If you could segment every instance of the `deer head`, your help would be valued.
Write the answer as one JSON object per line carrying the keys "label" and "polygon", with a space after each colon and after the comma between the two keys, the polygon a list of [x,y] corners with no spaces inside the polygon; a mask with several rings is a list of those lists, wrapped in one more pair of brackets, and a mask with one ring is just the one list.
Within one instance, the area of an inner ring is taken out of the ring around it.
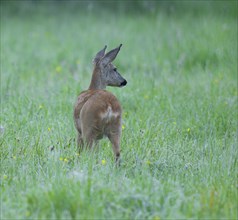
{"label": "deer head", "polygon": [[120,44],[120,46],[112,50],[105,54],[105,51],[107,47],[106,45],[102,50],[98,52],[93,60],[94,68],[93,74],[91,82],[89,89],[105,89],[107,85],[108,86],[122,87],[126,85],[127,81],[123,78],[117,70],[117,69],[112,63],[115,59],[121,48],[122,44]]}

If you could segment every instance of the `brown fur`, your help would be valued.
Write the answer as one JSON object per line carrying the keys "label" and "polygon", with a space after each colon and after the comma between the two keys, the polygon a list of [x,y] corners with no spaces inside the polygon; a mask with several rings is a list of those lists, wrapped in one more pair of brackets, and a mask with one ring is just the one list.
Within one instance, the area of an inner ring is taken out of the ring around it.
{"label": "brown fur", "polygon": [[74,118],[75,126],[78,132],[78,144],[81,148],[86,144],[87,147],[92,148],[95,143],[96,145],[99,140],[105,136],[108,137],[112,144],[114,152],[117,162],[120,156],[120,148],[121,126],[121,120],[122,110],[119,102],[115,96],[111,93],[105,90],[108,85],[121,87],[127,84],[125,79],[117,72],[115,68],[111,63],[114,60],[120,49],[121,45],[118,47],[104,55],[106,47],[97,54],[94,60],[95,64],[93,73],[90,85],[88,90],[84,91],[79,95],[74,108]]}

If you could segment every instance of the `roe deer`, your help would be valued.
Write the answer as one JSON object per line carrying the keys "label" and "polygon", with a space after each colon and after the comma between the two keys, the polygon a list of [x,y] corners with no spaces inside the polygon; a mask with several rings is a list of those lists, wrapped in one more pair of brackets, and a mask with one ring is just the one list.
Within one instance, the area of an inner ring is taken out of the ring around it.
{"label": "roe deer", "polygon": [[74,120],[76,128],[78,132],[78,146],[82,147],[85,143],[87,147],[91,148],[104,136],[108,137],[112,145],[116,160],[119,161],[120,155],[120,146],[121,126],[122,110],[119,102],[115,96],[111,93],[105,90],[107,86],[124,87],[128,82],[121,76],[112,62],[116,57],[122,45],[121,43],[120,46],[116,48],[105,54],[106,46],[100,51],[96,55],[93,61],[94,68],[90,85],[88,90],[81,92],[76,102],[74,109]]}

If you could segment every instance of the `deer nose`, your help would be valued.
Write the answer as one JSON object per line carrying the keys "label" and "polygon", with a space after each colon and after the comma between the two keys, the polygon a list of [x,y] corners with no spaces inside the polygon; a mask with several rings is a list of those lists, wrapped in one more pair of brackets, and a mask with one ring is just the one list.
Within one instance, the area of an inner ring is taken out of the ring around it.
{"label": "deer nose", "polygon": [[121,84],[120,86],[124,86],[128,83],[127,82],[125,79]]}

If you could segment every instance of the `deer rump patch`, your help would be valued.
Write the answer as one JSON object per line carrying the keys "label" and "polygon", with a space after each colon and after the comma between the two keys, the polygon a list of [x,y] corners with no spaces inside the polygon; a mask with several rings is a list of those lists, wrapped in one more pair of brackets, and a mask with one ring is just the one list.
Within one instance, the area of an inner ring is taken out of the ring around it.
{"label": "deer rump patch", "polygon": [[80,126],[85,132],[85,129],[90,130],[92,129],[95,132],[99,134],[95,136],[97,136],[102,133],[107,136],[110,132],[111,129],[113,133],[116,132],[120,132],[120,128],[116,127],[118,126],[120,127],[121,121],[121,108],[119,103],[114,95],[107,91],[101,90],[96,90],[98,91],[90,95],[87,95],[87,93],[82,94],[82,96],[88,97],[84,99],[82,103],[82,107],[80,111]]}
{"label": "deer rump patch", "polygon": [[120,116],[120,112],[114,111],[113,110],[111,106],[109,105],[106,110],[105,112],[100,113],[101,120],[105,122],[105,123],[109,123],[110,121],[119,117]]}

